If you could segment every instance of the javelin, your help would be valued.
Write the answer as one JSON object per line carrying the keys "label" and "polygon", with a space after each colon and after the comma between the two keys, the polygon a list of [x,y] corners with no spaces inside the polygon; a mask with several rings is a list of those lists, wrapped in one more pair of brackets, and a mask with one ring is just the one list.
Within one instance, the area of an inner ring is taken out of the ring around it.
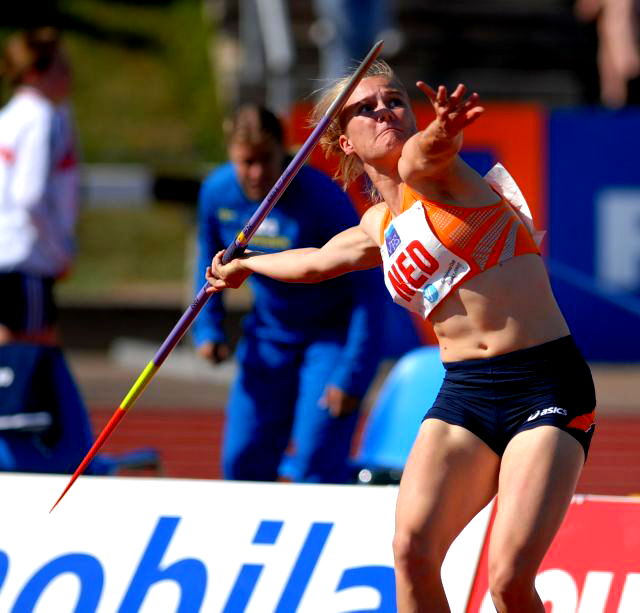
{"label": "javelin", "polygon": [[[261,224],[305,162],[322,135],[338,114],[383,47],[383,41],[378,41],[363,60],[356,71],[317,124],[315,128],[261,203],[247,223],[225,251],[222,259],[223,263],[227,263],[242,253]],[[127,412],[132,407],[171,352],[184,335],[210,297],[206,292],[209,283],[205,283],[158,350],[153,358],[144,369],[73,474],[61,495],[52,507],[50,513],[56,507],[76,480],[83,472]]]}

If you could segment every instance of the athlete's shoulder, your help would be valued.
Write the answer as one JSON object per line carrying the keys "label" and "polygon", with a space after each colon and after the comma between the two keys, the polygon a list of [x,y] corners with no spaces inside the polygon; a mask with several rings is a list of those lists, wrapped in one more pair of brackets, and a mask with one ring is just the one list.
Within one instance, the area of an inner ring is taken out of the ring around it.
{"label": "athlete's shoulder", "polygon": [[366,210],[361,219],[360,225],[364,232],[369,236],[377,243],[379,242],[380,228],[383,221],[388,213],[388,208],[386,203],[382,202],[373,205]]}
{"label": "athlete's shoulder", "polygon": [[368,208],[367,208],[362,217],[367,223],[377,222],[381,222],[383,218],[388,212],[388,208],[385,202],[381,202],[372,205]]}

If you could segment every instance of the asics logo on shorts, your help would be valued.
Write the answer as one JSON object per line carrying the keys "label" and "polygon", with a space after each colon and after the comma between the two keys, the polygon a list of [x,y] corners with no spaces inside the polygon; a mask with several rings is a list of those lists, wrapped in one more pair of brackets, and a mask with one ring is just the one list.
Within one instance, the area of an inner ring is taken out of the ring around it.
{"label": "asics logo on shorts", "polygon": [[567,416],[568,414],[566,410],[562,408],[554,406],[552,406],[542,410],[538,410],[531,414],[527,419],[527,421],[532,421],[538,418],[543,416],[557,414]]}

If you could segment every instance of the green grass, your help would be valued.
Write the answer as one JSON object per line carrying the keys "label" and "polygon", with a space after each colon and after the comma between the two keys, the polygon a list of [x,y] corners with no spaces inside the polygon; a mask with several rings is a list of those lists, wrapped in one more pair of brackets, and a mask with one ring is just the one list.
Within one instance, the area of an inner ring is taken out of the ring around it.
{"label": "green grass", "polygon": [[221,111],[207,54],[209,27],[204,18],[201,0],[177,0],[159,5],[130,4],[100,0],[67,0],[60,5],[80,23],[93,24],[95,28],[69,30],[66,37],[76,75],[73,99],[84,156],[89,161],[145,162],[158,165],[181,168],[208,160],[221,159]]}
{"label": "green grass", "polygon": [[125,295],[131,297],[148,295],[154,285],[165,289],[171,294],[179,293],[192,282],[187,272],[189,257],[188,246],[193,227],[192,213],[180,205],[162,204],[149,209],[88,209],[81,214],[79,226],[79,255],[72,274],[59,286],[59,293],[63,300],[113,298]]}
{"label": "green grass", "polygon": [[[64,40],[74,68],[73,104],[83,162],[146,164],[159,171],[184,175],[199,175],[203,169],[224,158],[224,148],[221,133],[222,108],[206,50],[214,34],[204,17],[203,0],[153,0],[129,2],[125,0],[49,0],[64,29]],[[191,282],[185,275],[187,237],[193,229],[193,213],[183,206],[154,204],[145,210],[127,209],[87,209],[82,212],[78,232],[78,258],[72,276],[59,286],[62,299],[90,296],[98,299],[145,287],[177,287]],[[14,30],[0,26],[0,43]]]}
{"label": "green grass", "polygon": [[[72,98],[84,161],[149,163],[167,169],[176,168],[184,170],[207,161],[220,161],[224,155],[220,125],[223,112],[207,50],[215,34],[204,16],[203,0],[174,0],[135,2],[104,0],[50,0],[64,31],[64,39],[73,65],[75,76]],[[14,30],[0,26],[0,43]]]}

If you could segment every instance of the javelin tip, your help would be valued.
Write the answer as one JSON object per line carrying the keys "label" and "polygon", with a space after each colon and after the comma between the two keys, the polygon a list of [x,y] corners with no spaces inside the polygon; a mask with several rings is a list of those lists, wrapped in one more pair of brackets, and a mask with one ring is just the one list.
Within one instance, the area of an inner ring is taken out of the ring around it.
{"label": "javelin tip", "polygon": [[51,513],[69,490],[76,480],[83,472],[96,455],[99,450],[120,421],[126,413],[126,409],[118,408],[112,416],[82,461],[73,474],[64,490],[49,512]]}

